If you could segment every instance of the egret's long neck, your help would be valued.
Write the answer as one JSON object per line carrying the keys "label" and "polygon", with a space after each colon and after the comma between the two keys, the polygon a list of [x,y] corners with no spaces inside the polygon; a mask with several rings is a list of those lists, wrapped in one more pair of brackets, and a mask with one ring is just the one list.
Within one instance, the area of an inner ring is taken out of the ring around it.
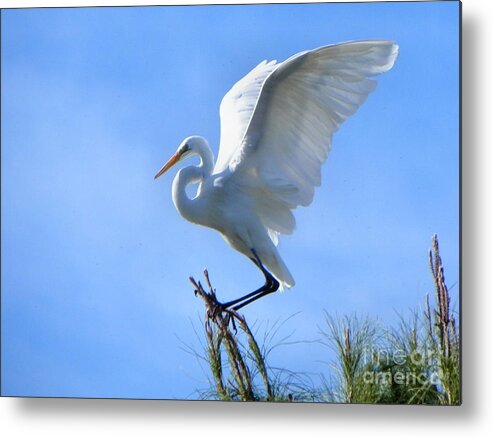
{"label": "egret's long neck", "polygon": [[173,181],[172,190],[172,197],[176,208],[185,219],[194,223],[202,224],[204,218],[199,205],[200,195],[192,200],[187,196],[186,189],[187,185],[200,183],[210,176],[213,170],[214,162],[214,158],[211,149],[205,141],[195,148],[195,152],[200,158],[201,163],[197,166],[189,166],[179,170]]}

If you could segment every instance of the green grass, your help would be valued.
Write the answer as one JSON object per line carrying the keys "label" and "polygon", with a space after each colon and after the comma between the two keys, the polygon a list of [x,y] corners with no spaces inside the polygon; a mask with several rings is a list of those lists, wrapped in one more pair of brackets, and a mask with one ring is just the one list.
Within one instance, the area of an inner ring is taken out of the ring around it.
{"label": "green grass", "polygon": [[435,289],[433,304],[425,295],[424,308],[412,311],[406,316],[398,314],[395,326],[383,326],[375,319],[354,314],[338,317],[325,312],[318,341],[334,352],[336,359],[328,365],[326,373],[319,375],[315,384],[313,376],[269,366],[269,355],[277,347],[295,347],[288,337],[276,340],[281,327],[290,321],[278,322],[261,330],[258,326],[253,332],[244,317],[235,311],[220,309],[215,292],[205,271],[208,292],[200,283],[191,278],[196,294],[204,300],[206,310],[202,345],[203,351],[198,353],[189,348],[207,367],[209,386],[199,392],[200,398],[233,401],[313,402],[451,405],[460,405],[460,348],[458,324],[450,309],[450,297],[445,281],[443,267],[439,252],[438,238],[434,234],[429,255],[429,263]]}

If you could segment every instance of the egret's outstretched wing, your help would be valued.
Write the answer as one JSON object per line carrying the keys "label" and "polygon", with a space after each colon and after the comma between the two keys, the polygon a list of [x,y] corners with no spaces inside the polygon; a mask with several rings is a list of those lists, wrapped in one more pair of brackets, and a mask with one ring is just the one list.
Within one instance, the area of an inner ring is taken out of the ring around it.
{"label": "egret's outstretched wing", "polygon": [[233,86],[223,98],[220,107],[221,129],[220,145],[215,167],[214,172],[219,173],[228,167],[232,157],[235,153],[240,144],[249,124],[254,109],[259,97],[262,86],[268,76],[277,66],[276,61],[272,61],[268,62],[264,60]]}
{"label": "egret's outstretched wing", "polygon": [[[259,216],[268,230],[273,241],[277,244],[277,233],[291,233],[296,225],[291,210],[299,205],[308,206],[312,201],[315,187],[321,183],[321,166],[326,159],[331,145],[331,138],[342,122],[354,113],[376,86],[376,82],[369,77],[385,72],[392,67],[398,53],[398,45],[388,41],[358,41],[323,47],[312,51],[300,53],[279,64],[269,66],[273,71],[259,70],[258,81],[263,80],[261,85],[238,87],[242,90],[251,90],[258,97],[255,105],[250,101],[234,106],[229,102],[223,109],[229,113],[222,122],[222,128],[229,132],[225,138],[232,139],[236,135],[237,142],[227,146],[236,148],[220,152],[222,160],[227,158],[231,178],[248,192],[254,201]],[[235,118],[241,122],[224,125]],[[225,162],[221,161],[221,165],[215,167],[218,171]],[[237,113],[232,116],[229,112],[235,109]],[[231,133],[233,128],[237,130],[235,135]],[[221,148],[225,145],[221,137]],[[253,74],[260,66],[244,79]],[[247,115],[249,119],[245,127]]]}

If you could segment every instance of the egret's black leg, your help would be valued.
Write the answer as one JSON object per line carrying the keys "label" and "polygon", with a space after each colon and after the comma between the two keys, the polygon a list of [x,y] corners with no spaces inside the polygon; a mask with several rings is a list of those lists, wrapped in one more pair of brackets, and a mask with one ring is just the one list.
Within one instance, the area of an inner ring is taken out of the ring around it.
{"label": "egret's black leg", "polygon": [[279,286],[279,283],[276,279],[272,277],[273,282],[270,284],[269,288],[268,288],[249,299],[233,307],[233,311],[237,311],[247,305],[265,296],[278,290]]}
{"label": "egret's black leg", "polygon": [[266,281],[264,285],[258,289],[239,298],[225,303],[221,305],[224,308],[228,308],[234,305],[233,310],[237,310],[262,297],[266,295],[276,291],[279,287],[279,283],[272,275],[263,265],[255,250],[251,249],[253,255],[255,255],[251,259],[255,264],[263,273]]}
{"label": "egret's black leg", "polygon": [[258,289],[241,297],[228,302],[222,304],[221,306],[226,309],[227,308],[231,307],[231,306],[243,301],[246,299],[250,298],[264,292],[267,288],[267,284]]}

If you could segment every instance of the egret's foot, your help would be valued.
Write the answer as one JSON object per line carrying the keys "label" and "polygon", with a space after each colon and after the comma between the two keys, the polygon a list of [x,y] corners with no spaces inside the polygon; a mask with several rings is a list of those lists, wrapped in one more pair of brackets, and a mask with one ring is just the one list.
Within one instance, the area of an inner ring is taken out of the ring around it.
{"label": "egret's foot", "polygon": [[215,319],[219,318],[217,317],[222,317],[223,313],[227,310],[226,309],[221,302],[215,301],[210,303],[209,309],[210,309],[209,313],[209,317]]}
{"label": "egret's foot", "polygon": [[237,329],[236,324],[234,317],[230,317],[232,316],[228,313],[227,315],[228,319],[228,326],[230,321],[231,322],[231,326],[236,336],[237,333]]}
{"label": "egret's foot", "polygon": [[210,307],[211,311],[209,311],[208,316],[209,318],[213,319],[218,322],[224,327],[228,328],[231,323],[231,329],[233,329],[236,335],[237,329],[235,321],[234,310],[233,310],[221,303],[217,301],[215,301],[213,306]]}

